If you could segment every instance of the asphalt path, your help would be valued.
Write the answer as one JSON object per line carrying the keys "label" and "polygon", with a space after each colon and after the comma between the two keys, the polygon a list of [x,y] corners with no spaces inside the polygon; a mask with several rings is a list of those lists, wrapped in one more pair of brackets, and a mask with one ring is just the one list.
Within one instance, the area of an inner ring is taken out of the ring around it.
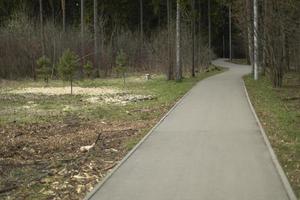
{"label": "asphalt path", "polygon": [[198,83],[151,133],[147,138],[116,170],[87,197],[88,199],[99,200],[289,200],[288,196],[281,179],[272,161],[270,153],[248,103],[243,83],[242,76],[252,71],[250,66],[230,64],[222,60],[215,60],[214,64],[230,68],[227,72],[208,78]]}

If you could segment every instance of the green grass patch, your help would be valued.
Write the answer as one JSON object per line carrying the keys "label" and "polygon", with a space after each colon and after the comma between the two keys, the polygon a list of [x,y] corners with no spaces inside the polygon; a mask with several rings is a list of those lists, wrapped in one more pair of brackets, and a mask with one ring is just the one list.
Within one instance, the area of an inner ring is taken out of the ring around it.
{"label": "green grass patch", "polygon": [[298,197],[300,197],[300,99],[296,98],[300,96],[300,87],[296,80],[299,74],[288,74],[289,79],[285,79],[285,84],[283,88],[279,89],[274,89],[270,81],[265,77],[261,77],[259,81],[254,81],[250,75],[245,77],[245,81],[251,100],[274,149]]}
{"label": "green grass patch", "polygon": [[[81,199],[92,185],[99,181],[102,177],[97,178],[99,174],[105,175],[111,166],[112,167],[130,151],[174,104],[180,98],[199,81],[207,77],[220,73],[225,70],[213,67],[209,70],[198,74],[193,78],[186,78],[179,82],[173,81],[166,81],[164,76],[156,75],[150,81],[138,76],[128,77],[125,88],[122,79],[118,78],[110,79],[101,79],[78,81],[74,85],[84,92],[73,95],[61,91],[67,84],[61,81],[51,81],[48,88],[44,88],[44,82],[23,81],[0,83],[0,131],[4,138],[0,143],[1,148],[0,155],[4,155],[0,165],[5,164],[10,167],[2,168],[3,172],[0,176],[0,189],[13,185],[17,186],[4,194],[0,194],[0,198],[11,199],[51,199],[62,194],[64,198],[73,199]],[[117,99],[125,96],[126,98],[139,95],[145,97],[150,96],[154,98],[130,101],[125,103],[113,103],[102,100],[107,98]],[[91,145],[99,135],[101,136],[95,147],[88,152],[80,152],[82,146]],[[79,179],[72,177],[79,174],[87,174],[91,177],[87,179]],[[113,88],[117,93],[105,93],[105,88]],[[32,93],[16,93],[25,89]],[[54,91],[59,91],[54,95],[48,95]],[[42,93],[35,93],[31,91],[42,91]],[[97,90],[95,94],[90,92]],[[67,173],[63,173],[64,169]]]}
{"label": "green grass patch", "polygon": [[[62,121],[69,116],[75,116],[80,119],[91,120],[98,119],[111,121],[112,120],[121,120],[132,121],[140,119],[147,120],[159,116],[168,109],[176,100],[182,96],[197,82],[209,76],[222,72],[223,68],[221,71],[215,70],[208,72],[199,74],[194,78],[184,78],[181,82],[171,81],[166,81],[163,75],[154,76],[152,80],[145,80],[144,77],[127,77],[125,88],[121,78],[101,79],[77,81],[74,86],[85,88],[96,88],[107,87],[117,89],[125,93],[137,95],[150,95],[154,98],[149,100],[129,102],[125,104],[107,103],[91,103],[86,100],[91,96],[85,95],[71,95],[67,94],[59,95],[51,95],[27,93],[25,94],[11,93],[11,91],[18,89],[34,87],[44,87],[45,83],[41,81],[35,82],[27,80],[23,81],[6,83],[6,85],[1,84],[0,97],[0,124],[16,123],[20,124],[33,123],[37,123]],[[66,82],[58,81],[50,81],[49,87],[60,87],[67,86]],[[106,95],[94,95],[97,97],[106,98]],[[108,95],[114,98],[114,95]],[[142,112],[146,110],[150,110],[147,112]]]}

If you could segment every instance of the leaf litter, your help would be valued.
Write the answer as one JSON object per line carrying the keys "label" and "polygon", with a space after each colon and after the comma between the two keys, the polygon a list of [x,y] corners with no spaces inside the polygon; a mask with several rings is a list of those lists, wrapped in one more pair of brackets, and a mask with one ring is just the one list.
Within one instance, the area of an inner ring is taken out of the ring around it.
{"label": "leaf litter", "polygon": [[[68,125],[64,122],[44,124],[29,124],[25,125],[9,124],[0,127],[0,132],[2,139],[0,142],[0,198],[11,199],[81,199],[120,161],[128,151],[126,147],[126,142],[136,138],[140,138],[143,133],[140,131],[151,127],[155,120],[146,122],[145,121],[127,122],[109,122],[89,121]],[[94,145],[89,149],[81,152],[80,148]]]}

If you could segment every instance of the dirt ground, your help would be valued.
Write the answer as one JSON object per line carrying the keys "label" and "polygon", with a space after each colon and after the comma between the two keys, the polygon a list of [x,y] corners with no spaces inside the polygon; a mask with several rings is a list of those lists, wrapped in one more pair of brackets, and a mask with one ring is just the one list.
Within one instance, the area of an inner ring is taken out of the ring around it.
{"label": "dirt ground", "polygon": [[[59,95],[70,94],[70,87],[28,87],[26,88],[19,89],[15,90],[12,90],[11,93],[20,94],[24,94],[29,93],[34,94],[53,95]],[[95,95],[112,94],[116,94],[121,92],[122,91],[116,88],[104,87],[93,88],[73,87],[73,94],[76,95]]]}
{"label": "dirt ground", "polygon": [[0,199],[23,199],[27,200],[38,199],[66,199],[71,200],[82,199],[135,145],[176,101],[200,80],[226,70],[213,67],[212,70],[198,74],[196,78],[186,78],[182,82],[166,81],[164,76],[158,76],[147,81],[139,77],[129,77],[124,88],[123,79],[108,79],[86,80],[78,83],[74,89],[75,95],[69,95],[70,89],[61,81],[51,81],[51,87],[44,87],[44,82],[36,82],[28,80],[18,81],[0,81]]}
{"label": "dirt ground", "polygon": [[[153,125],[156,121],[137,121],[134,123],[126,123],[118,122],[108,123],[101,121],[90,121],[82,122],[75,119],[69,119],[63,123],[53,124],[31,124],[26,126],[16,125],[6,125],[0,129],[1,136],[0,147],[0,177],[2,177],[0,183],[0,199],[81,199],[118,163],[131,148],[130,144],[142,137],[143,133]],[[81,147],[93,144],[99,136],[99,139],[94,148],[84,152],[80,150]]]}

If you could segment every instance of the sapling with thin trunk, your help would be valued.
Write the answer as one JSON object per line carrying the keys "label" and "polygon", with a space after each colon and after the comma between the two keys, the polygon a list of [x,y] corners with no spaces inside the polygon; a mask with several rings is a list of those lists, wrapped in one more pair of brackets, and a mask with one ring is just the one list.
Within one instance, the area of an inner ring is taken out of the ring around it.
{"label": "sapling with thin trunk", "polygon": [[125,87],[126,83],[126,75],[128,59],[127,56],[123,50],[120,50],[118,53],[117,57],[116,58],[116,71],[120,74],[122,74],[124,87]]}
{"label": "sapling with thin trunk", "polygon": [[38,68],[37,71],[39,76],[43,78],[46,83],[46,86],[48,86],[49,80],[50,75],[51,77],[51,72],[52,72],[50,59],[45,56],[40,57],[37,61]]}
{"label": "sapling with thin trunk", "polygon": [[61,57],[59,61],[58,68],[59,73],[62,79],[70,82],[71,90],[71,96],[73,93],[73,82],[75,73],[79,66],[78,61],[78,56],[73,52],[69,49],[67,49],[63,54]]}
{"label": "sapling with thin trunk", "polygon": [[91,62],[92,61],[88,61],[84,64],[83,68],[84,74],[87,78],[90,78],[92,74],[93,70],[93,66]]}

